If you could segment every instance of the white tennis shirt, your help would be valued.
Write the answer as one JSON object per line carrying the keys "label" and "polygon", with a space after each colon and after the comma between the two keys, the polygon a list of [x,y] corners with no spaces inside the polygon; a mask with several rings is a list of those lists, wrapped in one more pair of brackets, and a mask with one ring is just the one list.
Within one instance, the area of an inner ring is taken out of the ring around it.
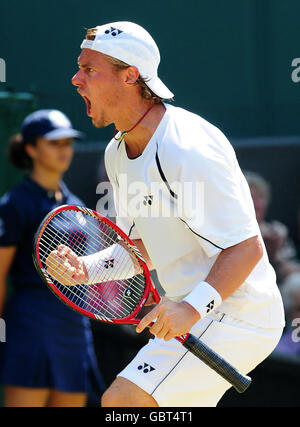
{"label": "white tennis shirt", "polygon": [[[134,159],[128,159],[125,142],[112,139],[105,150],[105,164],[108,176],[114,191],[114,199],[117,216],[117,225],[133,239],[142,239],[158,275],[159,281],[169,299],[179,301],[205,279],[221,251],[254,236],[259,235],[262,240],[256,218],[249,187],[241,171],[233,148],[221,131],[199,116],[180,108],[165,103],[166,111],[156,130],[141,155]],[[264,255],[243,284],[230,297],[223,301],[218,310],[254,325],[269,328],[284,326],[284,315],[281,296],[277,286],[275,273],[270,263],[263,243]]]}

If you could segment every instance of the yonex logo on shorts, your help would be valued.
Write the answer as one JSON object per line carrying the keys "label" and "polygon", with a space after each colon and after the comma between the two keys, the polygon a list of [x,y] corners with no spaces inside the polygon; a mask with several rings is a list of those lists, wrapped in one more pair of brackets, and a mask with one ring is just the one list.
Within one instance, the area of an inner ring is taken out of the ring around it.
{"label": "yonex logo on shorts", "polygon": [[139,365],[137,369],[139,370],[143,370],[143,373],[148,373],[155,370],[155,368],[154,368],[148,364],[146,363],[143,364],[145,365]]}
{"label": "yonex logo on shorts", "polygon": [[212,309],[213,311],[214,305],[214,300],[213,300],[208,304],[206,305],[207,309],[206,313],[209,313]]}

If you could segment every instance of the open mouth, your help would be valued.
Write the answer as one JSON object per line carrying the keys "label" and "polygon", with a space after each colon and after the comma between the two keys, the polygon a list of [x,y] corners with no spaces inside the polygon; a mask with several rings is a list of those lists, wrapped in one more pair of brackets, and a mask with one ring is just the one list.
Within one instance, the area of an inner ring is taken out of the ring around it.
{"label": "open mouth", "polygon": [[90,118],[91,116],[91,103],[89,99],[85,96],[82,95],[83,98],[86,104],[87,112],[87,114]]}

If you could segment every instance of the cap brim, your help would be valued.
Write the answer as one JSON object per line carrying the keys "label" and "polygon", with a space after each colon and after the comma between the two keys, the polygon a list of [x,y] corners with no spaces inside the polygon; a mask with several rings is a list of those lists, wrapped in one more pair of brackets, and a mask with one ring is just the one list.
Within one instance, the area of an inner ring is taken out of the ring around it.
{"label": "cap brim", "polygon": [[146,81],[147,86],[158,96],[163,99],[170,99],[174,97],[174,95],[159,78],[160,77],[156,77],[154,78]]}
{"label": "cap brim", "polygon": [[65,128],[66,129],[57,129],[49,132],[42,136],[45,138],[51,140],[69,138],[82,139],[85,137],[84,133],[77,131],[77,130]]}

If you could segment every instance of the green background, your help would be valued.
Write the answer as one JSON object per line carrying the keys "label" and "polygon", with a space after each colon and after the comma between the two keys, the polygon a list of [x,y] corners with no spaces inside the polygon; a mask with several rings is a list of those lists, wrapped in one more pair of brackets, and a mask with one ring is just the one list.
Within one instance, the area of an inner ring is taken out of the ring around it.
{"label": "green background", "polygon": [[200,114],[221,128],[230,137],[298,134],[299,124],[300,86],[291,81],[292,60],[300,56],[299,33],[300,2],[295,0],[154,0],[150,2],[133,0],[127,2],[116,0],[111,2],[68,0],[8,0],[2,0],[0,19],[0,57],[5,59],[7,66],[7,83],[0,86],[4,90],[10,87],[16,91],[33,91],[38,97],[40,107],[55,107],[63,110],[87,135],[89,140],[106,140],[111,134],[111,129],[101,130],[94,129],[85,113],[84,103],[71,85],[71,79],[77,68],[77,59],[86,28],[118,20],[132,20],[144,26],[153,36],[159,46],[162,58],[159,73],[162,79],[175,94],[175,103]]}

